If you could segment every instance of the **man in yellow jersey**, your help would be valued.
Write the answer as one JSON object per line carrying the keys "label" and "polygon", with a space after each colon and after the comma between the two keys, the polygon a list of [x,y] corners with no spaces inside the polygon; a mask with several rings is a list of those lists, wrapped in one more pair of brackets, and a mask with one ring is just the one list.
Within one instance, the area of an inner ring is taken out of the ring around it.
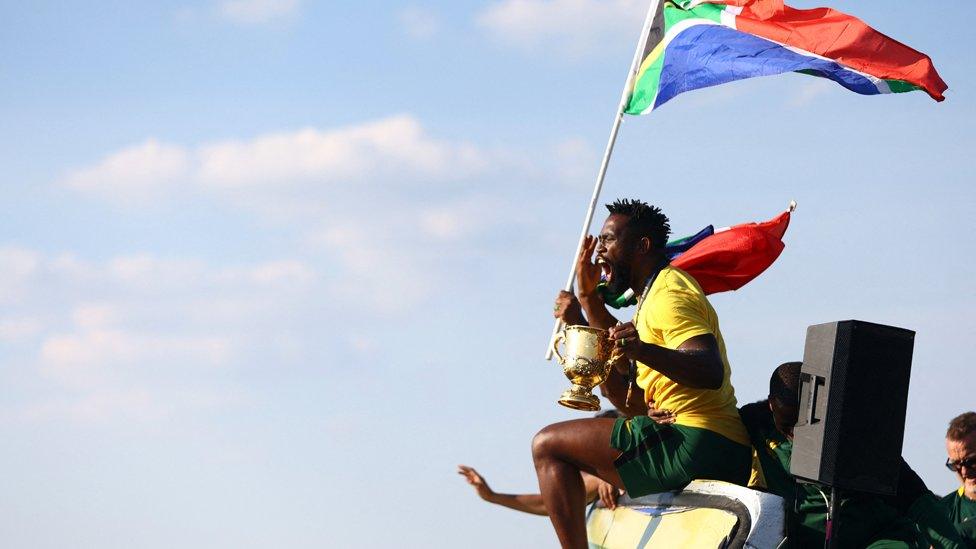
{"label": "man in yellow jersey", "polygon": [[[663,252],[670,230],[669,221],[660,209],[637,200],[619,200],[607,206],[610,213],[598,238],[588,237],[578,259],[577,287],[581,309],[556,306],[570,324],[585,323],[610,330],[610,337],[622,355],[636,363],[636,376],[632,376],[628,360],[619,360],[601,390],[629,419],[581,419],[550,425],[538,433],[533,441],[533,456],[545,506],[563,547],[587,548],[584,514],[585,494],[579,471],[590,473],[626,490],[631,497],[681,488],[695,478],[723,480],[745,485],[749,478],[751,459],[750,441],[738,415],[725,347],[716,315],[697,282],[684,271],[670,266]],[[620,294],[629,288],[639,297],[635,322],[620,323],[608,312],[598,287],[602,273],[607,292]],[[645,415],[649,401],[674,414],[675,423],[660,425]],[[626,396],[635,383],[639,388],[629,400]]]}
{"label": "man in yellow jersey", "polygon": [[961,484],[959,489],[945,496],[941,501],[944,509],[966,543],[968,547],[976,547],[976,412],[966,412],[956,417],[950,422],[946,437],[946,445],[948,456],[945,466],[956,474]]}

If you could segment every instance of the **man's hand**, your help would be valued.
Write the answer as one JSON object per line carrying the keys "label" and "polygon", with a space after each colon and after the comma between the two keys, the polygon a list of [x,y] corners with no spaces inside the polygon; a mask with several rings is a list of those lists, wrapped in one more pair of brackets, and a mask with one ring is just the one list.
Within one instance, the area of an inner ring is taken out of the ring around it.
{"label": "man's hand", "polygon": [[594,252],[597,246],[597,238],[591,235],[587,235],[584,240],[584,243],[577,258],[576,281],[577,290],[581,296],[592,296],[596,295],[598,286],[602,273],[602,268],[597,264],[593,262],[593,258]]}
{"label": "man's hand", "polygon": [[617,500],[624,491],[619,489],[608,483],[600,479],[597,488],[598,494],[601,501],[608,509],[613,510],[615,509]]}
{"label": "man's hand", "polygon": [[494,493],[480,474],[474,468],[464,465],[458,465],[458,473],[464,477],[470,485],[474,487],[479,496],[487,502]]}
{"label": "man's hand", "polygon": [[558,295],[555,301],[554,307],[553,316],[567,325],[580,325],[586,323],[582,311],[581,305],[574,294],[563,290]]}
{"label": "man's hand", "polygon": [[653,400],[648,403],[648,410],[647,415],[654,421],[659,424],[674,424],[676,419],[676,414],[669,410],[661,409],[657,408],[655,403]]}
{"label": "man's hand", "polygon": [[[709,333],[691,337],[673,350],[655,344],[642,342],[634,325],[630,322],[609,327],[609,338],[613,344],[612,358],[623,357],[645,364],[679,384],[696,389],[716,390],[721,388],[724,381],[724,363],[716,337]],[[621,373],[621,360],[614,364],[616,370]]]}
{"label": "man's hand", "polygon": [[629,359],[634,360],[638,358],[637,353],[641,350],[642,343],[640,339],[636,328],[632,322],[618,323],[618,324],[609,328],[609,338],[614,346],[614,356],[623,356]]}

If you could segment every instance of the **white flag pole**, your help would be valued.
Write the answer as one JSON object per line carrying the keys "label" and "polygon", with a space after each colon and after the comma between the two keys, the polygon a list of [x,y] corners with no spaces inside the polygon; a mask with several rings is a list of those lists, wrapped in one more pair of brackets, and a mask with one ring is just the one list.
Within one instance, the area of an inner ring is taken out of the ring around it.
{"label": "white flag pole", "polygon": [[[649,7],[632,62],[615,116],[609,138],[597,177],[596,182],[582,228],[575,254],[573,256],[570,272],[565,287],[565,291],[572,291],[576,274],[576,260],[583,246],[585,239],[589,232],[596,207],[603,184],[609,161],[623,117],[624,111],[629,102],[633,85],[642,60],[642,54],[647,42],[652,23],[658,7],[660,0],[651,0]],[[546,353],[546,360],[552,360],[552,342],[557,334],[562,328],[562,321],[557,319],[550,338]]]}

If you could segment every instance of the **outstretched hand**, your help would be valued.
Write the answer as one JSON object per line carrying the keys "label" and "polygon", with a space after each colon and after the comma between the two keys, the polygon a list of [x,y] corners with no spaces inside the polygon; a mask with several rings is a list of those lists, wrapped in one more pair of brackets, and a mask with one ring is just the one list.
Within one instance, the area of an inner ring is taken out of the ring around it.
{"label": "outstretched hand", "polygon": [[487,500],[493,493],[493,492],[484,479],[474,468],[464,465],[458,465],[458,473],[464,477],[470,485],[474,487],[479,496],[483,499]]}

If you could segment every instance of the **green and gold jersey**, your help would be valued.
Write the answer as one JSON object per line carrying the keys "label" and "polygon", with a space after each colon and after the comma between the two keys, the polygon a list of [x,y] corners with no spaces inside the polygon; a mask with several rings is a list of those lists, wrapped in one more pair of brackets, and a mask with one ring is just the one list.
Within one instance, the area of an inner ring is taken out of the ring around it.
{"label": "green and gold jersey", "polygon": [[944,510],[947,514],[968,547],[976,548],[976,501],[970,499],[966,496],[962,487],[951,493],[942,498],[941,503]]}
{"label": "green and gold jersey", "polygon": [[[826,528],[828,488],[824,487],[825,495],[814,484],[798,483],[790,473],[792,441],[775,428],[767,400],[742,406],[740,414],[753,447],[753,469],[748,487],[769,492],[784,498],[786,502],[789,547],[823,547]],[[924,501],[919,497],[919,509],[903,514],[877,496],[849,492],[841,497],[839,504],[838,543],[839,547],[881,547],[958,549],[952,532],[948,538],[940,536],[942,531],[929,525],[924,513]],[[941,514],[935,507],[935,496],[930,493],[932,513]],[[945,528],[951,531],[951,526],[945,523]]]}
{"label": "green and gold jersey", "polygon": [[776,429],[773,423],[767,400],[743,406],[740,410],[740,415],[745,426],[753,449],[753,463],[748,487],[772,493],[791,502],[795,495],[795,480],[789,473],[792,448],[792,441]]}

